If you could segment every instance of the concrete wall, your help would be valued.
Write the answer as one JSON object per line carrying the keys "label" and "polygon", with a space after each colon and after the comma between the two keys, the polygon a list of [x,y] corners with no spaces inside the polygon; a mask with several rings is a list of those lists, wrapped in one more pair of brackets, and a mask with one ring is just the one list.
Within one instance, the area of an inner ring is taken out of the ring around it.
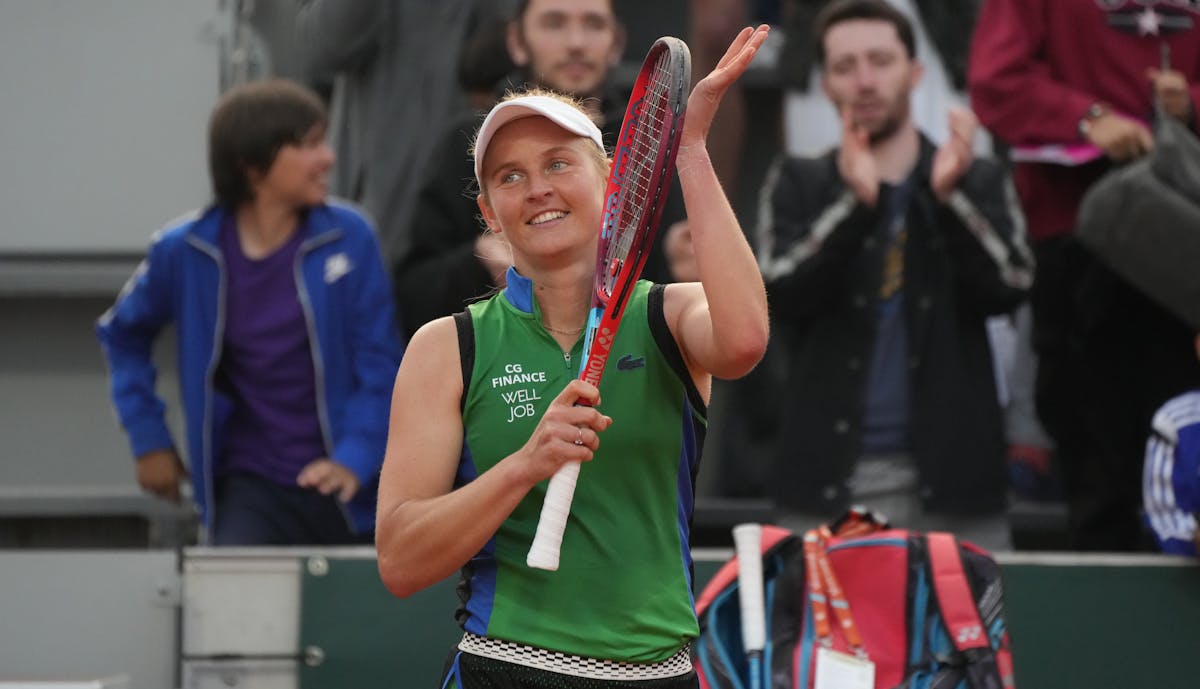
{"label": "concrete wall", "polygon": [[176,686],[180,592],[177,554],[169,551],[76,552],[0,551],[0,680],[24,679],[128,677],[128,689],[162,689]]}
{"label": "concrete wall", "polygon": [[219,93],[218,79],[223,28],[216,2],[161,3],[155,0],[124,0],[115,3],[62,0],[5,0],[0,3],[0,92],[4,93],[4,126],[0,131],[0,159],[5,160],[0,204],[5,210],[0,249],[19,252],[90,252],[141,251],[149,234],[183,210],[203,203],[208,196],[204,159],[204,129],[209,110]]}

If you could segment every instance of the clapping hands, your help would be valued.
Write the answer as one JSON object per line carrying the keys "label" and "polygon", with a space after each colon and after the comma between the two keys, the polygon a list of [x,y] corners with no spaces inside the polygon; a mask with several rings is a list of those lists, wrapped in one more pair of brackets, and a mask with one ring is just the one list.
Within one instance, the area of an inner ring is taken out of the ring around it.
{"label": "clapping hands", "polygon": [[939,201],[945,201],[973,161],[973,138],[979,122],[969,109],[954,107],[948,111],[949,129],[949,138],[938,150],[933,161],[930,182],[931,188]]}
{"label": "clapping hands", "polygon": [[[850,108],[844,108],[841,114],[843,133],[841,145],[838,154],[838,168],[844,182],[859,201],[874,208],[878,201],[880,178],[879,166],[873,151],[869,133],[866,128],[854,122]],[[929,180],[931,189],[940,201],[945,201],[973,162],[973,138],[979,122],[969,109],[955,107],[950,109],[947,116],[949,121],[949,138],[935,153]]]}

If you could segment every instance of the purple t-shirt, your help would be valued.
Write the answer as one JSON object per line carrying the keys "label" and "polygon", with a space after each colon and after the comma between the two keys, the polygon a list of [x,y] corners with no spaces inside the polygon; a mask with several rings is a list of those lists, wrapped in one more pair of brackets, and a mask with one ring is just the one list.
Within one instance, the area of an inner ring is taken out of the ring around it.
{"label": "purple t-shirt", "polygon": [[326,455],[317,412],[315,373],[306,322],[299,298],[294,270],[296,255],[304,234],[301,227],[287,242],[269,256],[254,261],[243,253],[237,234],[236,221],[231,217],[222,224],[219,241],[227,271],[226,315],[222,356],[217,377],[219,387],[233,399],[234,407],[214,470],[218,474],[246,470],[285,485],[293,485],[301,469],[313,460]]}

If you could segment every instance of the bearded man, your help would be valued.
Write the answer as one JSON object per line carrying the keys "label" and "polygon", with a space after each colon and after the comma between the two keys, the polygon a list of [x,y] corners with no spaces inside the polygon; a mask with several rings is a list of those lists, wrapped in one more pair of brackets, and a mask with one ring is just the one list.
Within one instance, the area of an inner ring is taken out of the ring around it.
{"label": "bearded man", "polygon": [[1023,221],[1009,179],[999,165],[973,158],[971,142],[977,121],[968,110],[948,111],[950,138],[939,149],[913,124],[909,97],[922,76],[910,22],[885,0],[836,0],[825,7],[814,25],[823,91],[841,115],[841,145],[821,158],[784,158],[768,175],[767,214],[760,223],[759,259],[771,302],[772,324],[786,364],[787,387],[779,406],[781,432],[770,485],[786,526],[800,530],[828,520],[855,502],[883,512],[898,526],[920,530],[949,530],[992,550],[1012,547],[1006,514],[1005,437],[985,324],[988,316],[1012,311],[1026,296],[1034,266],[1023,236]]}

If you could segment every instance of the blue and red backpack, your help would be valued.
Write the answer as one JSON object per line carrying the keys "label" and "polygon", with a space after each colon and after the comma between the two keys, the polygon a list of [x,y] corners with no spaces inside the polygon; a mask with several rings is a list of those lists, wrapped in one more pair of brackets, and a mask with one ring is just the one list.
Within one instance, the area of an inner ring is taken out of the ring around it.
{"label": "blue and red backpack", "polygon": [[[866,654],[875,666],[876,689],[1012,689],[1015,685],[1004,612],[1000,568],[986,551],[943,532],[921,533],[878,526],[864,530],[859,522],[855,528],[838,530],[824,543],[825,554],[838,580]],[[766,617],[767,643],[762,656],[769,689],[812,689],[817,646],[802,537],[781,528],[763,525],[761,544]],[[727,562],[707,584],[696,602],[701,632],[691,651],[702,689],[746,689],[748,668],[742,647],[736,557]],[[831,648],[848,653],[846,637],[833,629]]]}

